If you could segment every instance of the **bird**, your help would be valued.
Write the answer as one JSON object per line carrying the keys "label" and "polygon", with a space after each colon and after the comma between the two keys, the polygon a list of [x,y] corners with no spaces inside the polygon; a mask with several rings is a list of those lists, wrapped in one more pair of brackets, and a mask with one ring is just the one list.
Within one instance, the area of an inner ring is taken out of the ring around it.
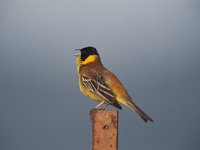
{"label": "bird", "polygon": [[100,56],[96,48],[91,46],[90,46],[75,50],[79,52],[75,54],[76,58],[77,68],[79,87],[81,92],[86,96],[98,102],[98,105],[93,109],[98,109],[100,106],[104,104],[106,109],[107,106],[111,105],[121,110],[122,108],[120,104],[124,105],[131,109],[132,111],[137,113],[143,120],[144,122],[153,121],[149,116],[134,103],[132,99],[129,95],[126,89],[116,75],[110,71],[102,64]]}

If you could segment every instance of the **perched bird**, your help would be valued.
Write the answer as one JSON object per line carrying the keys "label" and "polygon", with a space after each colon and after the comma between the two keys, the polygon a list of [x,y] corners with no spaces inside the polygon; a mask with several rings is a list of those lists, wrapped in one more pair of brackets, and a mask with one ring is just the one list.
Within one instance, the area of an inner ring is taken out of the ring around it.
{"label": "perched bird", "polygon": [[95,47],[86,47],[81,49],[76,49],[81,52],[78,53],[80,54],[76,54],[76,61],[78,66],[77,69],[78,74],[79,78],[79,83],[80,91],[85,95],[99,102],[99,103],[95,108],[95,109],[99,108],[102,104],[105,104],[105,106],[111,105],[119,109],[123,108],[119,105],[122,104],[128,107],[133,111],[137,113],[145,122],[152,121],[153,123],[153,120],[138,107],[132,100],[127,91],[123,85],[120,81],[113,73],[103,66],[99,55]]}

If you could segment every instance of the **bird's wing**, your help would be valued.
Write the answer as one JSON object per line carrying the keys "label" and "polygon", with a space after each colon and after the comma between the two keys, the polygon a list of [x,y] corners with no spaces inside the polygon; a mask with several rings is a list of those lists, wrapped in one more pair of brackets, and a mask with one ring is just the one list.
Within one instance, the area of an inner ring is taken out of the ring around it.
{"label": "bird's wing", "polygon": [[93,71],[93,75],[89,74],[82,74],[81,77],[82,82],[85,88],[89,90],[91,92],[98,96],[100,99],[105,100],[105,102],[111,105],[115,105],[116,101],[115,103],[115,96],[113,92],[109,87],[104,80],[103,76],[99,75],[101,74],[95,73]]}

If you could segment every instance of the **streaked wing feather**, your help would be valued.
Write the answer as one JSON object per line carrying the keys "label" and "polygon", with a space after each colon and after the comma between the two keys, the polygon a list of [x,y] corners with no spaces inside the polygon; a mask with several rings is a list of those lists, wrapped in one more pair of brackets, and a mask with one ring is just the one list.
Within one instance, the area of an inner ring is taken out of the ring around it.
{"label": "streaked wing feather", "polygon": [[82,82],[85,87],[86,88],[91,92],[92,92],[102,99],[106,101],[107,103],[112,105],[113,103],[114,105],[114,97],[115,97],[112,91],[105,82],[102,76],[98,75],[99,76],[90,77],[86,75],[82,75]]}

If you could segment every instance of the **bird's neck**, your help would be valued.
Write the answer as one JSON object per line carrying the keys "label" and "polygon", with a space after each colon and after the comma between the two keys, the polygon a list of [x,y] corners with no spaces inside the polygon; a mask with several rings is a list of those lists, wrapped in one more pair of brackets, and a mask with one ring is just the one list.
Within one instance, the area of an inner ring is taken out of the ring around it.
{"label": "bird's neck", "polygon": [[92,64],[97,64],[95,65],[102,64],[101,61],[100,57],[97,55],[91,55],[89,56],[83,61],[81,60],[80,56],[76,58],[76,60],[78,67],[77,65],[77,70],[79,73],[79,69],[84,66]]}

